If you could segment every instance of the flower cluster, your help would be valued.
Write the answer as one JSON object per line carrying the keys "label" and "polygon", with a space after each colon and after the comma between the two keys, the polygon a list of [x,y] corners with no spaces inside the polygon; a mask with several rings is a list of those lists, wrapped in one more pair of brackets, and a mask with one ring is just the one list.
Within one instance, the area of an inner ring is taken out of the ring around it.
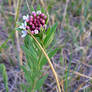
{"label": "flower cluster", "polygon": [[22,23],[20,27],[18,28],[23,29],[22,34],[23,34],[22,37],[25,37],[27,35],[27,31],[25,30],[31,30],[29,31],[33,34],[38,34],[40,31],[41,27],[45,28],[44,27],[46,26],[47,16],[43,13],[40,12],[42,11],[36,11],[38,12],[33,11],[31,15],[23,16],[24,23]]}

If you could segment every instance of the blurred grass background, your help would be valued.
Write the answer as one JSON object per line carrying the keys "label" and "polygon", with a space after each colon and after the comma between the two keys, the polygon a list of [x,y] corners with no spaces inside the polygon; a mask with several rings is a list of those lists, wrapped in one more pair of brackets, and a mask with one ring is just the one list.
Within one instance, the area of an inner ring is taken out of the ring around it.
{"label": "blurred grass background", "polygon": [[[16,22],[19,21],[21,21],[22,16],[30,13],[29,10],[30,12],[32,5],[35,9],[39,3],[49,14],[49,23],[48,25],[50,26],[57,22],[58,22],[58,27],[57,29],[55,41],[52,43],[57,45],[55,46],[61,49],[60,52],[59,50],[55,57],[51,58],[56,62],[53,62],[53,64],[59,76],[61,83],[63,89],[62,92],[91,92],[92,90],[92,82],[91,84],[92,77],[91,79],[92,73],[92,0],[0,0],[0,64],[5,64],[6,68],[7,71],[7,67],[9,71],[9,66],[11,66],[12,71],[10,72],[15,71],[17,72],[21,71],[16,69],[17,66],[18,67],[25,59],[25,58],[21,49],[22,48],[20,48],[23,43],[23,40],[18,32],[15,31]],[[49,76],[46,81],[44,88],[44,91],[47,92],[56,92],[56,85],[51,72],[49,69]],[[82,74],[78,74],[79,71]],[[0,90],[3,89],[2,87]],[[50,81],[51,83],[48,82]],[[18,91],[13,91],[16,92]]]}

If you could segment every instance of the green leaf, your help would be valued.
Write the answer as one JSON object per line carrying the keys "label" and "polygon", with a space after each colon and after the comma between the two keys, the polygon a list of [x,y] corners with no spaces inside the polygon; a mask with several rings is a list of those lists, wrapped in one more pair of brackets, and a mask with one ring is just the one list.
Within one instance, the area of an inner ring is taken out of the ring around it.
{"label": "green leaf", "polygon": [[48,35],[51,29],[50,27],[49,27],[46,33],[46,35]]}
{"label": "green leaf", "polygon": [[30,92],[31,89],[32,91],[31,85],[30,87],[25,83],[24,85],[23,83],[20,85],[23,92]]}
{"label": "green leaf", "polygon": [[22,48],[27,55],[29,54],[29,56],[30,56],[35,60],[33,61],[37,61],[37,55],[36,51],[37,53],[36,49],[37,50],[34,44],[34,41],[28,34],[25,38],[24,42],[24,46],[22,46]]}
{"label": "green leaf", "polygon": [[37,57],[37,52],[35,48],[36,48],[34,45],[34,41],[29,35],[25,37],[24,43],[26,48],[29,49],[34,56]]}
{"label": "green leaf", "polygon": [[7,46],[8,48],[7,43],[9,39],[8,39],[3,43],[2,43],[0,47],[0,52],[2,49],[3,48],[7,48]]}
{"label": "green leaf", "polygon": [[40,89],[42,86],[48,75],[43,76],[40,80],[38,80],[36,84],[36,88],[34,89],[40,90]]}
{"label": "green leaf", "polygon": [[31,71],[28,70],[26,66],[21,66],[21,68],[24,72],[25,77],[27,82],[28,82],[32,84],[33,82],[31,76]]}
{"label": "green leaf", "polygon": [[22,83],[21,82],[20,86],[23,92],[25,92],[25,91],[27,88],[26,84]]}
{"label": "green leaf", "polygon": [[40,10],[41,10],[41,8],[39,4],[37,6],[37,11]]}
{"label": "green leaf", "polygon": [[45,12],[44,8],[41,8],[41,12],[44,13],[45,13]]}
{"label": "green leaf", "polygon": [[31,6],[30,10],[31,8],[31,12],[36,10],[32,7],[34,6]]}
{"label": "green leaf", "polygon": [[16,31],[21,31],[23,30],[19,28],[15,28]]}
{"label": "green leaf", "polygon": [[45,38],[43,43],[46,48],[50,45],[54,38],[55,32],[57,25],[57,23],[53,25],[52,28],[47,30],[46,38]]}
{"label": "green leaf", "polygon": [[37,67],[34,67],[38,64],[37,60],[38,62],[37,57],[36,58],[32,52],[31,54],[31,51],[24,46],[22,46],[22,50],[23,49],[26,56],[28,65],[29,65],[30,69],[37,69]]}
{"label": "green leaf", "polygon": [[[52,58],[56,53],[59,49],[57,48],[53,49],[51,49],[48,53],[49,58]],[[40,67],[41,67],[46,64],[47,59],[45,59],[47,58],[43,56],[40,62],[42,63],[40,63]]]}
{"label": "green leaf", "polygon": [[49,48],[50,51],[48,53],[49,58],[53,57],[59,49],[57,48],[53,49],[50,50]]}

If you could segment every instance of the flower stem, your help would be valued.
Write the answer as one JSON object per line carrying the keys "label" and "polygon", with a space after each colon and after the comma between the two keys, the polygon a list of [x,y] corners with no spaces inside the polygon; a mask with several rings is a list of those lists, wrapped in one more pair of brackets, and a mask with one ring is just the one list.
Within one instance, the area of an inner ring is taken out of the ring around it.
{"label": "flower stem", "polygon": [[55,77],[58,89],[59,92],[61,92],[61,90],[59,82],[58,76],[50,60],[50,59],[44,49],[40,44],[36,38],[30,33],[32,32],[27,31],[29,35],[33,38],[40,48],[48,61],[49,64],[53,73],[54,77]]}

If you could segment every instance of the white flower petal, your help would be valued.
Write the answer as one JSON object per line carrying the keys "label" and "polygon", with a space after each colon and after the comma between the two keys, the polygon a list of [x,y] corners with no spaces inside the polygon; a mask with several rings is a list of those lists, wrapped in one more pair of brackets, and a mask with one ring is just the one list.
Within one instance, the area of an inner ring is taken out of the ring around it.
{"label": "white flower petal", "polygon": [[25,20],[24,24],[25,28],[27,26],[27,22]]}
{"label": "white flower petal", "polygon": [[29,15],[26,16],[28,20],[29,16]]}
{"label": "white flower petal", "polygon": [[23,16],[23,20],[27,19],[26,18],[26,16]]}
{"label": "white flower petal", "polygon": [[18,27],[21,29],[23,29],[23,27],[21,26]]}
{"label": "white flower petal", "polygon": [[37,14],[40,15],[41,13],[40,9],[38,12],[37,10]]}
{"label": "white flower petal", "polygon": [[38,34],[38,30],[34,30],[35,34]]}
{"label": "white flower petal", "polygon": [[24,31],[22,31],[22,36],[20,37],[24,38],[27,34],[27,31],[22,30]]}
{"label": "white flower petal", "polygon": [[25,27],[23,26],[19,26],[20,29],[25,29]]}
{"label": "white flower petal", "polygon": [[29,15],[25,16],[24,14],[23,19],[24,20],[25,20],[29,18]]}
{"label": "white flower petal", "polygon": [[27,25],[26,21],[20,25],[19,28],[25,30],[26,29],[26,25]]}

